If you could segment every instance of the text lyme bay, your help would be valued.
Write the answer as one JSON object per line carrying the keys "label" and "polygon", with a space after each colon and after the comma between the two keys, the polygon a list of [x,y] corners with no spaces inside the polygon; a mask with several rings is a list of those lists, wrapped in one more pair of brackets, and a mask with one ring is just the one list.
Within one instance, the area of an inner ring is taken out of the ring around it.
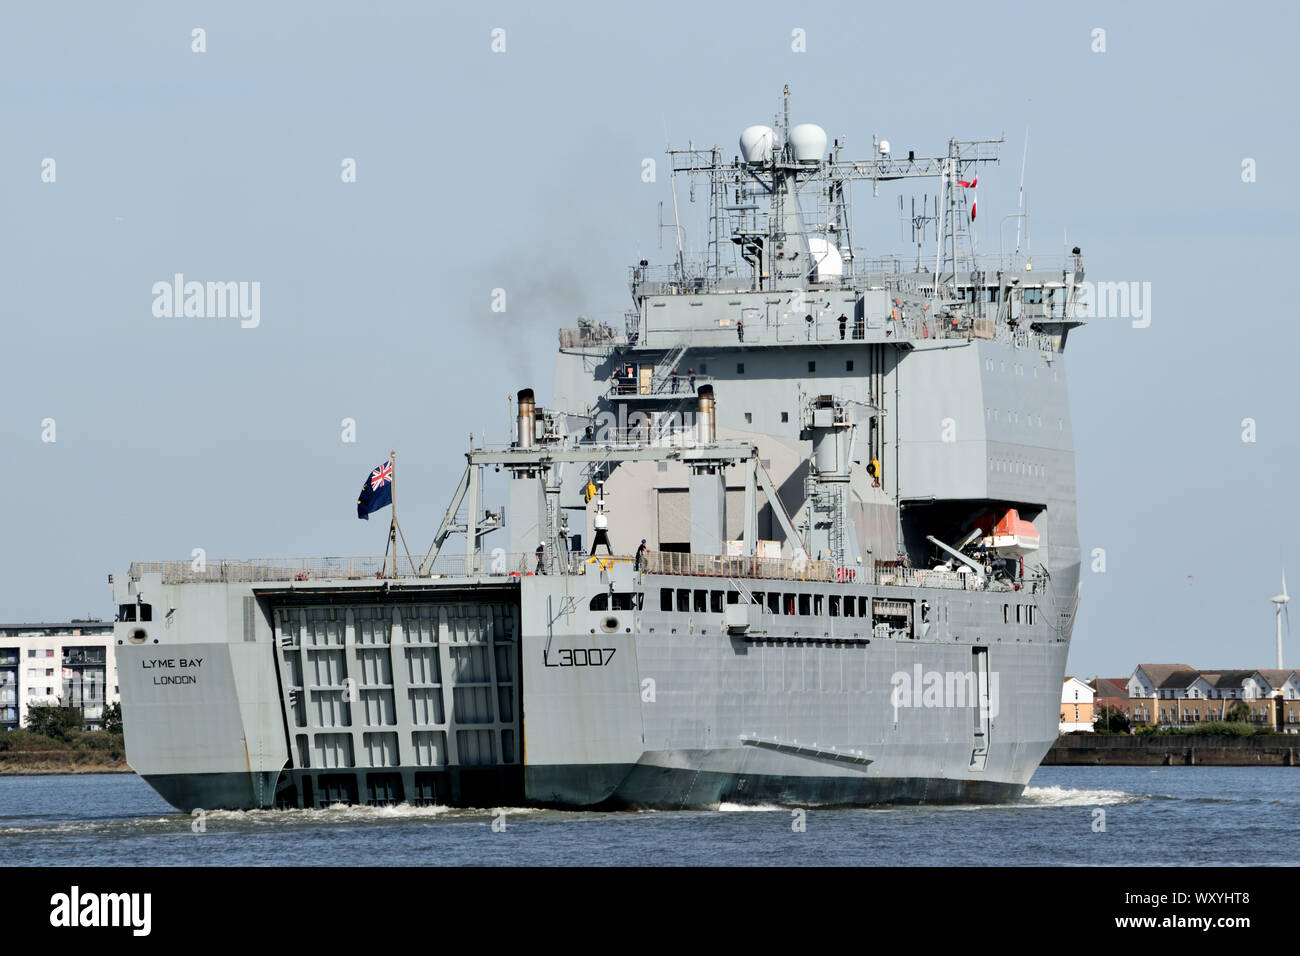
{"label": "text lyme bay", "polygon": [[[172,670],[183,669],[196,670],[202,666],[203,658],[182,658],[148,659],[141,661],[141,667],[145,670]],[[153,675],[152,681],[153,685],[180,685],[197,683],[197,673],[166,673]]]}

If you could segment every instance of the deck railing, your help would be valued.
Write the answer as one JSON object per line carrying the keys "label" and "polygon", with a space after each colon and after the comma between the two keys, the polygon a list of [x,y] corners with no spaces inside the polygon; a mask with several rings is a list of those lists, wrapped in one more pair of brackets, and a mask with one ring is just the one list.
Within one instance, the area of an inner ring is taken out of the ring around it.
{"label": "deck railing", "polygon": [[[375,580],[385,576],[392,577],[392,556],[388,557],[388,574],[384,575],[385,562],[383,556],[350,556],[346,557],[284,558],[233,560],[134,562],[129,569],[132,577],[153,573],[161,574],[164,584],[201,583],[260,583]],[[423,557],[412,553],[410,561],[404,553],[398,560],[396,579],[418,580],[476,575],[503,576],[533,570],[536,562],[535,555],[508,555],[501,553],[486,553],[471,565],[463,554],[441,554],[430,571],[422,575],[417,573]]]}
{"label": "deck railing", "polygon": [[[906,568],[891,562],[879,562],[872,581],[871,571],[864,567],[838,567],[831,562],[783,558],[701,555],[676,552],[648,552],[645,557],[646,573],[762,580],[766,579],[904,587],[921,587],[966,590],[1012,590],[1012,583],[952,571]],[[1023,584],[1028,589],[1033,582]]]}
{"label": "deck railing", "polygon": [[[893,562],[878,562],[873,574],[864,566],[838,567],[831,562],[800,559],[690,554],[682,552],[646,551],[640,569],[649,574],[726,578],[741,580],[779,580],[901,587],[920,587],[965,590],[1012,590],[1012,583],[952,571],[905,568]],[[154,573],[160,574],[164,584],[203,583],[271,583],[361,581],[381,579],[385,561],[381,555],[356,557],[277,558],[242,561],[205,561],[134,562],[129,569],[132,577]],[[412,581],[473,576],[518,577],[539,573],[536,553],[512,554],[487,553],[471,564],[463,554],[441,554],[429,574],[416,574],[405,556],[400,559],[395,579]],[[544,555],[541,573],[556,575],[593,573],[635,563],[635,555],[598,555],[593,558],[582,552]],[[1021,586],[1032,593],[1039,589],[1036,581],[1026,580]],[[416,570],[421,558],[413,555]]]}

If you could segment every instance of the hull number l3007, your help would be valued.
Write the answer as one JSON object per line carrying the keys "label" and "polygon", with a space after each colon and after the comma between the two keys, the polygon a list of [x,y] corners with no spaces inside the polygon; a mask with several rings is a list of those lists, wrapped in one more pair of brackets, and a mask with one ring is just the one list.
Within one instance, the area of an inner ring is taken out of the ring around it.
{"label": "hull number l3007", "polygon": [[548,667],[599,666],[605,666],[609,664],[615,654],[616,648],[575,648],[573,649],[558,649],[554,652],[556,656],[554,661],[550,660],[547,651],[543,651],[544,665]]}

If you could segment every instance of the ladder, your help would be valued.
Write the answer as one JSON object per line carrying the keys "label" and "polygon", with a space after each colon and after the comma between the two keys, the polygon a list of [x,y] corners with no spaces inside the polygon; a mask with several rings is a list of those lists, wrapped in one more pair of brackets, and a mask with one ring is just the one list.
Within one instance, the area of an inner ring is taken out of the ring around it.
{"label": "ladder", "polygon": [[671,350],[665,356],[655,367],[652,374],[652,393],[658,393],[667,391],[671,383],[671,372],[677,366],[689,347],[687,343],[680,343]]}
{"label": "ladder", "polygon": [[832,558],[836,567],[843,567],[845,563],[845,542],[844,511],[842,490],[838,487],[826,488],[830,514],[829,544]]}

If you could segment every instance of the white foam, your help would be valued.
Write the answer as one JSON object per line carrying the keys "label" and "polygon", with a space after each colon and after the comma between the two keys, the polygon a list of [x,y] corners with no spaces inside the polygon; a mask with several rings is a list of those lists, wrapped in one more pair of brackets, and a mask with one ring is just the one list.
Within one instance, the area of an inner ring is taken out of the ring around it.
{"label": "white foam", "polygon": [[789,810],[794,808],[771,804],[742,804],[725,802],[719,804],[717,808],[718,812],[765,812]]}
{"label": "white foam", "polygon": [[1021,805],[1046,807],[1101,806],[1129,803],[1146,799],[1147,795],[1127,793],[1123,791],[1099,789],[1095,790],[1066,788],[1056,785],[1044,787],[1026,787],[1021,798]]}
{"label": "white foam", "polygon": [[319,809],[225,810],[207,811],[206,820],[259,825],[300,825],[306,823],[356,823],[416,820],[444,817],[471,819],[503,815],[513,817],[547,812],[538,808],[516,807],[476,808],[455,808],[443,805],[416,805],[403,803],[377,806],[338,804]]}

